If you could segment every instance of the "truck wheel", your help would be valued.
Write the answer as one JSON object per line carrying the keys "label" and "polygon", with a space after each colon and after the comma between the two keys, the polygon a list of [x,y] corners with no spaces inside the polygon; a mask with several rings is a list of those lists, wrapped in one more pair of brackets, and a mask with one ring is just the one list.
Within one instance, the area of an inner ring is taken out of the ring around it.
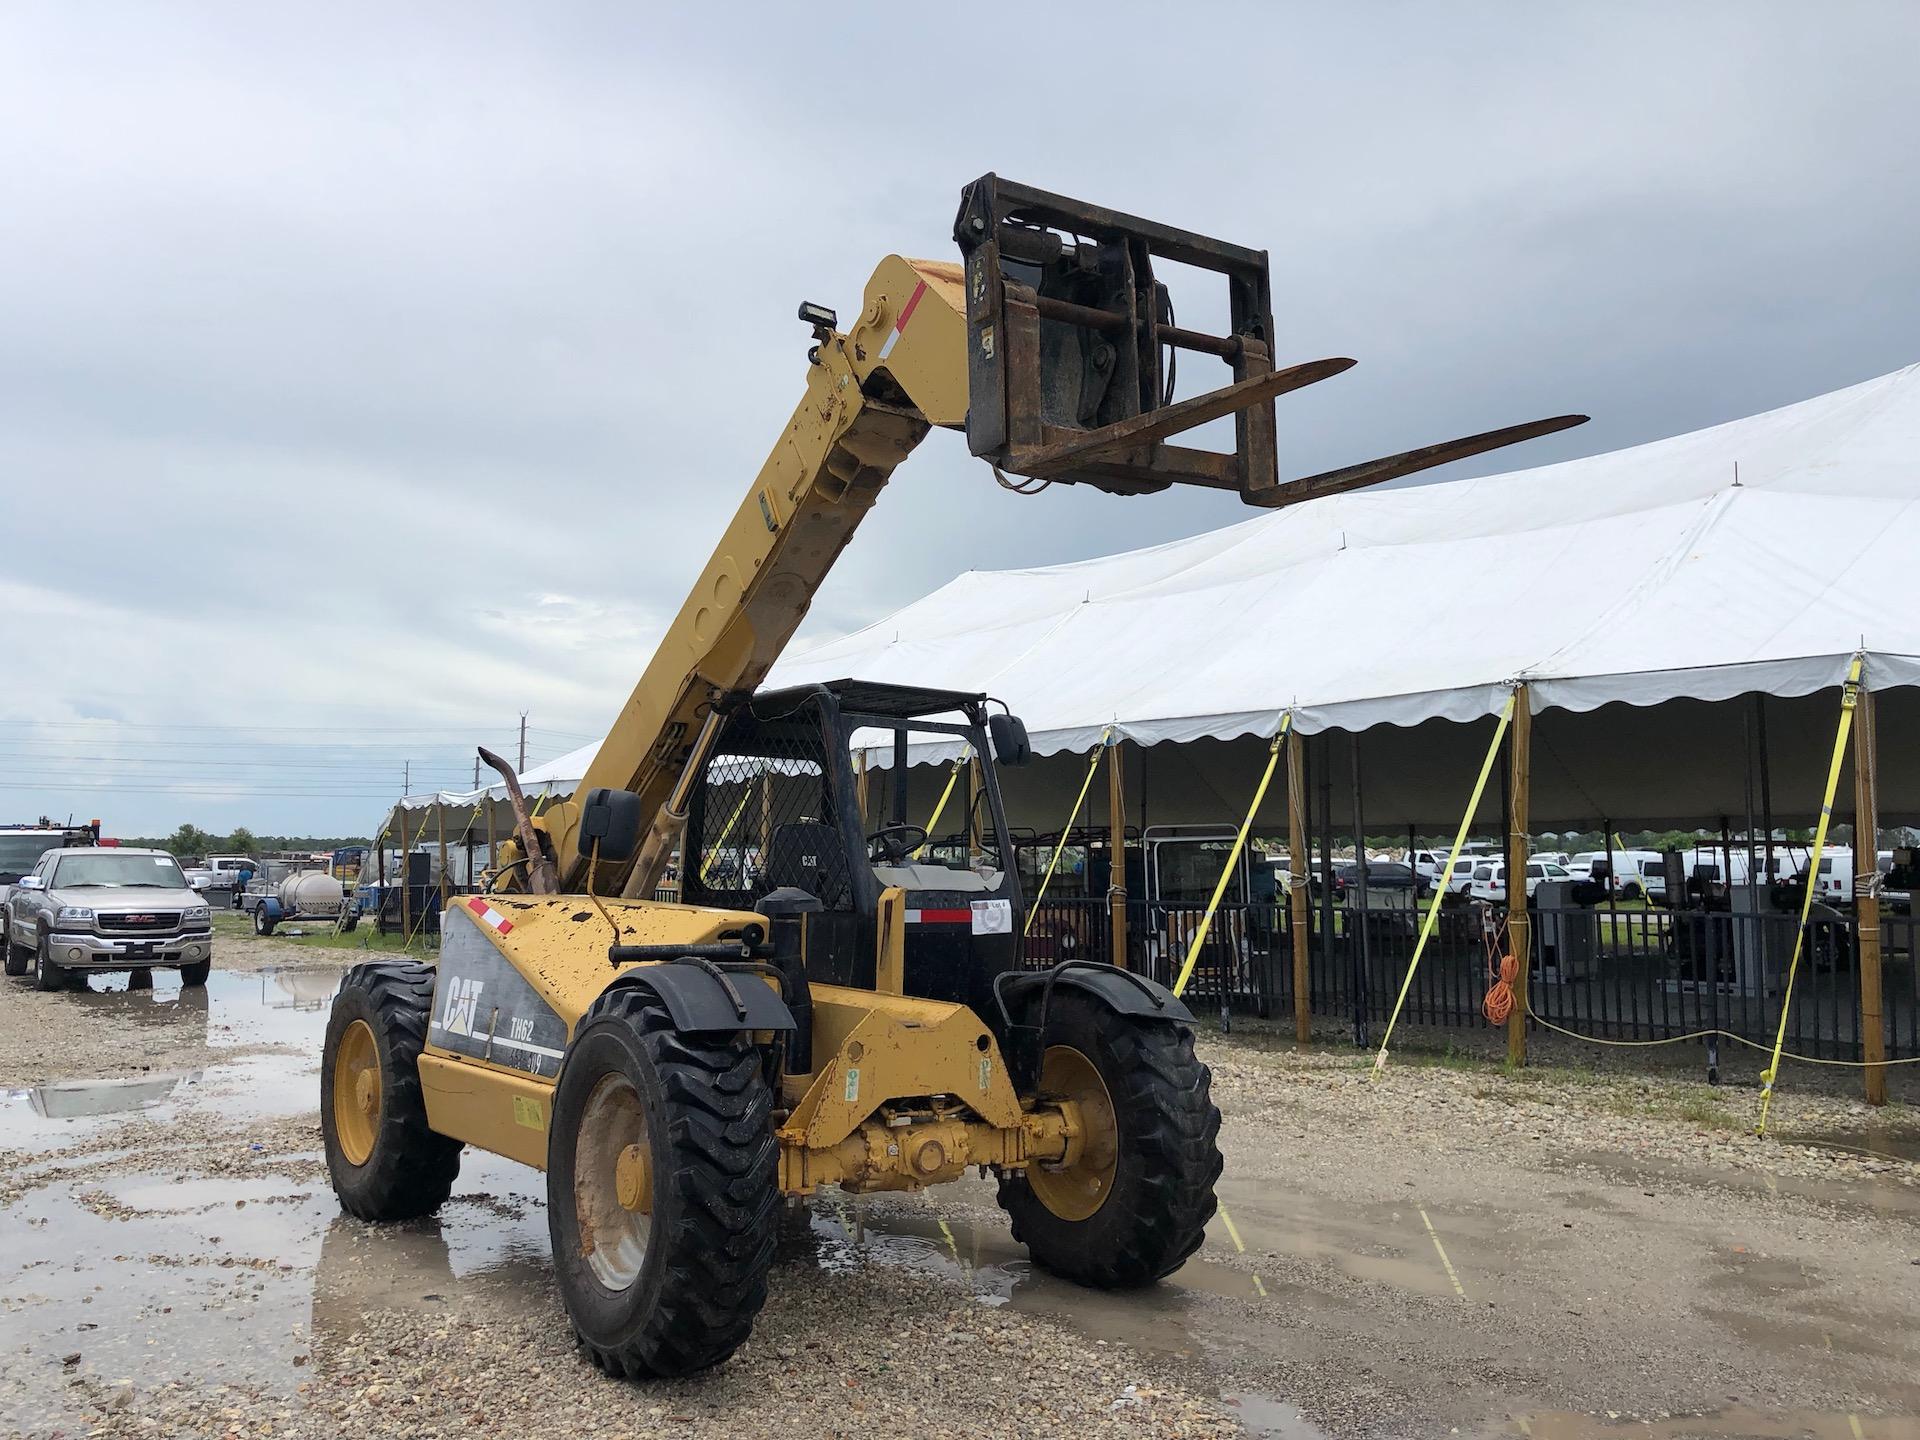
{"label": "truck wheel", "polygon": [[745,1035],[681,1034],[651,995],[623,986],[597,1000],[568,1048],[552,1104],[547,1180],[548,1214],[556,1278],[577,1339],[594,1364],[615,1377],[681,1377],[721,1363],[743,1344],[764,1301],[777,1239],[778,1151],[771,1121],[772,1099],[759,1052]]}
{"label": "truck wheel", "polygon": [[1199,1247],[1216,1205],[1214,1186],[1224,1166],[1217,1143],[1221,1116],[1210,1097],[1210,1071],[1196,1059],[1189,1029],[1126,1017],[1085,995],[1055,992],[1044,1037],[1041,1093],[1075,1101],[1087,1132],[1063,1162],[1002,1177],[997,1198],[1011,1218],[1013,1236],[1043,1268],[1091,1287],[1112,1289],[1143,1285],[1172,1273]]}
{"label": "truck wheel", "polygon": [[63,989],[66,983],[66,972],[51,958],[50,937],[43,933],[39,937],[35,953],[34,975],[37,990],[45,992]]}
{"label": "truck wheel", "polygon": [[433,991],[433,970],[417,963],[383,962],[358,965],[348,971],[334,1000],[323,1047],[320,1113],[326,1158],[334,1190],[348,1213],[366,1221],[398,1221],[430,1214],[448,1198],[458,1172],[462,1144],[430,1130],[416,1066],[426,1037]]}
{"label": "truck wheel", "polygon": [[[31,947],[19,945],[12,940],[10,934],[4,934],[4,941],[4,969],[6,976],[18,977],[26,975],[33,964],[34,952]],[[0,927],[5,925],[4,917],[0,917]]]}
{"label": "truck wheel", "polygon": [[183,989],[205,986],[211,970],[211,959],[179,966],[179,973]]}

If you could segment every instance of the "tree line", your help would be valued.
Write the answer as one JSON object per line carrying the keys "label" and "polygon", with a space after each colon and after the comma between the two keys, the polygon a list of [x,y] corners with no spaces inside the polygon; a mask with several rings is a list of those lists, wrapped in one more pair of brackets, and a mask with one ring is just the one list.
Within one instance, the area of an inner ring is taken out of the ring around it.
{"label": "tree line", "polygon": [[256,835],[243,826],[222,837],[191,824],[183,824],[167,837],[130,837],[123,840],[126,845],[163,849],[180,858],[201,857],[211,854],[240,854],[256,856],[285,851],[320,851],[370,843],[368,837],[339,837]]}

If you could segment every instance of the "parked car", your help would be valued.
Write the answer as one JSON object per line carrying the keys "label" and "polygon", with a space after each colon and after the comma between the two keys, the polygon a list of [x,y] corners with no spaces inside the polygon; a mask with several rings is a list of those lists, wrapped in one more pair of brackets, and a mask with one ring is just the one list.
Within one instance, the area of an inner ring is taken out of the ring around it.
{"label": "parked car", "polygon": [[122,847],[83,847],[49,851],[13,889],[4,909],[5,972],[16,977],[33,969],[40,990],[60,989],[69,974],[178,968],[184,986],[204,985],[211,967],[212,939],[209,907],[189,885],[175,857],[163,851]]}
{"label": "parked car", "polygon": [[[1494,903],[1502,903],[1507,899],[1506,863],[1502,861],[1483,861],[1475,866],[1468,891],[1473,899]],[[1556,863],[1532,858],[1527,864],[1525,887],[1527,898],[1532,899],[1540,883],[1550,880],[1569,880],[1573,878],[1567,868]]]}
{"label": "parked car", "polygon": [[1850,904],[1854,897],[1854,851],[1851,846],[1825,846],[1816,868],[1813,884],[1817,899],[1829,904]]}
{"label": "parked car", "polygon": [[[1579,852],[1568,867],[1570,879],[1597,879],[1594,869],[1611,859],[1613,880],[1612,893],[1616,898],[1628,900],[1643,898],[1664,899],[1666,890],[1665,858],[1660,851],[1616,849],[1610,855],[1606,851]],[[1580,868],[1583,864],[1586,868],[1583,875]]]}
{"label": "parked car", "polygon": [[[1366,879],[1370,894],[1386,895],[1390,894],[1422,896],[1430,892],[1428,883],[1403,862],[1368,859]],[[1334,861],[1333,869],[1335,898],[1343,900],[1356,885],[1358,878],[1358,863],[1351,860]]]}
{"label": "parked car", "polygon": [[1442,888],[1446,893],[1461,894],[1467,893],[1476,866],[1485,862],[1485,856],[1464,854],[1455,859],[1452,871],[1446,879]]}

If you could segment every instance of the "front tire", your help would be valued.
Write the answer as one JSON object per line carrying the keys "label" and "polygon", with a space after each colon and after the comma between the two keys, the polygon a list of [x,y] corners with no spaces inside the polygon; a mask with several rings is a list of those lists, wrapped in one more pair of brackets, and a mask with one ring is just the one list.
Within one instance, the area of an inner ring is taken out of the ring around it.
{"label": "front tire", "polygon": [[320,1108],[326,1159],[334,1190],[346,1211],[362,1220],[380,1222],[413,1219],[433,1212],[448,1198],[458,1172],[462,1143],[434,1132],[428,1122],[416,1065],[427,1035],[435,972],[421,964],[382,962],[359,965],[348,971],[334,1000],[323,1048]]}
{"label": "front tire", "polygon": [[55,991],[63,988],[66,982],[65,971],[52,959],[50,937],[43,933],[39,937],[34,954],[34,976],[36,989],[43,992]]}
{"label": "front tire", "polygon": [[599,1369],[628,1378],[684,1376],[720,1364],[744,1343],[764,1302],[777,1239],[778,1153],[771,1120],[772,1096],[757,1048],[743,1035],[681,1033],[650,993],[626,986],[604,994],[583,1021],[566,1055],[552,1104],[548,1169],[548,1214],[556,1278],[578,1341]]}
{"label": "front tire", "polygon": [[178,970],[183,988],[192,988],[204,986],[207,982],[212,966],[211,958],[201,961],[181,965]]}
{"label": "front tire", "polygon": [[1210,1071],[1196,1058],[1189,1028],[1123,1016],[1088,995],[1055,991],[1043,1040],[1042,1093],[1076,1101],[1087,1133],[1065,1162],[1002,1177],[997,1198],[1011,1218],[1013,1235],[1043,1269],[1097,1289],[1143,1286],[1170,1274],[1198,1249],[1216,1206],[1214,1187],[1224,1165],[1217,1143],[1221,1116],[1210,1097]]}

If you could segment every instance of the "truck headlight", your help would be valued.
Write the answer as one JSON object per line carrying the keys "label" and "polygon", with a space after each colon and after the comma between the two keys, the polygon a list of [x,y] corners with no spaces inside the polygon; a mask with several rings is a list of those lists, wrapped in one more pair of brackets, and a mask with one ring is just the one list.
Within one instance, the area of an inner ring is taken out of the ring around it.
{"label": "truck headlight", "polygon": [[57,913],[57,921],[63,923],[67,922],[90,921],[94,919],[95,913],[92,908],[75,906],[61,906]]}
{"label": "truck headlight", "polygon": [[183,911],[183,921],[188,922],[201,922],[210,920],[210,911],[207,905],[202,904],[188,907]]}

